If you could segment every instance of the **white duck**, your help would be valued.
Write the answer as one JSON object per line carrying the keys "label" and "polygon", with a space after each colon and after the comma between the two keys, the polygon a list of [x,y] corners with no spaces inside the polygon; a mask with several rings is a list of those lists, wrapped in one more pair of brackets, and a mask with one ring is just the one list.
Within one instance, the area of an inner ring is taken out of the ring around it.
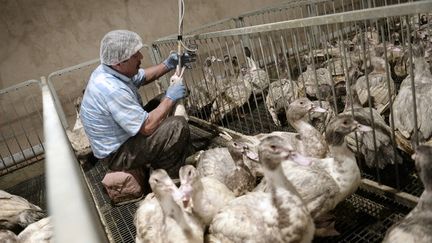
{"label": "white duck", "polygon": [[19,241],[19,242],[24,243],[47,243],[54,242],[53,233],[53,227],[50,222],[50,217],[47,217],[33,223],[28,226],[18,235]]}
{"label": "white duck", "polygon": [[[323,159],[304,158],[313,161],[311,166],[305,167],[291,161],[285,161],[281,164],[285,175],[292,183],[301,196],[313,218],[319,221],[321,217],[336,207],[336,205],[353,193],[358,187],[360,183],[360,172],[354,155],[347,146],[344,137],[354,131],[361,132],[370,131],[371,128],[360,124],[347,115],[340,115],[332,120],[327,129],[326,134],[326,140],[330,147],[331,157]],[[259,186],[255,189],[269,192],[269,187],[266,183],[267,179],[265,177]],[[322,235],[326,235],[336,233],[332,227],[333,225],[326,229],[320,229]],[[302,159],[301,155],[297,154],[298,160]]]}
{"label": "white duck", "polygon": [[315,128],[309,123],[309,118],[308,116],[309,112],[326,112],[326,110],[316,106],[308,98],[299,98],[289,105],[287,113],[287,119],[290,124],[297,132],[290,132],[276,131],[269,133],[263,133],[252,136],[243,136],[243,140],[248,141],[248,148],[256,153],[259,142],[266,137],[275,135],[283,137],[294,149],[304,155],[319,158],[325,157],[328,152],[328,148],[324,136]]}
{"label": "white duck", "polygon": [[346,140],[350,149],[359,155],[363,157],[367,167],[383,169],[388,164],[402,163],[402,158],[397,151],[395,156],[395,152],[393,148],[392,133],[391,127],[387,125],[384,119],[376,109],[372,108],[372,118],[371,116],[370,109],[366,107],[362,107],[355,92],[352,92],[353,106],[351,107],[350,97],[346,96],[346,106],[342,114],[350,115],[354,114],[354,118],[361,124],[375,128],[375,138],[376,150],[374,143],[374,134],[370,133],[352,134],[347,135]]}
{"label": "white duck", "polygon": [[[416,46],[414,44],[412,49],[414,69],[414,79],[416,96],[417,114],[417,122],[419,138],[420,141],[427,141],[432,139],[432,126],[430,120],[432,116],[432,111],[431,107],[432,101],[432,75],[424,58],[424,51],[422,45]],[[393,111],[395,127],[398,132],[399,138],[406,140],[413,138],[415,128],[414,123],[413,97],[411,89],[411,76],[408,76],[401,84],[399,92],[394,101],[393,106]],[[410,153],[414,152],[410,146],[402,146],[401,148],[406,152]],[[410,144],[409,142],[404,144]]]}
{"label": "white duck", "polygon": [[192,211],[201,221],[204,225],[208,226],[216,213],[231,200],[235,198],[234,193],[230,190],[221,182],[215,178],[211,177],[200,177],[195,167],[191,165],[185,165],[179,169],[179,175],[181,183],[180,190],[183,193],[184,197],[183,201],[187,204],[191,202]]}
{"label": "white duck", "polygon": [[313,111],[310,113],[309,122],[312,126],[316,128],[321,134],[325,133],[325,131],[329,123],[336,115],[333,105],[329,102],[327,101],[323,101],[319,102],[317,99],[316,101],[312,101],[315,107],[320,107],[327,111],[325,112],[317,112]]}
{"label": "white duck", "polygon": [[412,157],[415,161],[417,172],[425,188],[425,189],[421,196],[417,205],[406,217],[388,230],[383,243],[404,243],[408,242],[423,243],[427,243],[432,242],[432,158],[432,147],[424,145],[420,145],[416,150]]}
{"label": "white duck", "polygon": [[285,108],[289,106],[287,105],[292,102],[297,98],[305,96],[299,88],[296,82],[288,79],[280,79],[270,84],[268,93],[265,100],[267,109],[270,114],[272,119],[276,126],[281,126],[281,123],[278,117],[278,113],[285,112]]}
{"label": "white duck", "polygon": [[[377,56],[372,51],[370,59],[371,66],[373,66],[373,71],[368,74],[367,76],[369,84],[369,90],[372,101],[373,107],[381,114],[389,107],[390,99],[393,99],[395,94],[395,85],[393,80],[389,74],[389,80],[387,80],[386,68],[387,62],[382,58]],[[368,105],[368,84],[366,81],[366,75],[359,78],[355,83],[354,87],[357,94],[359,98],[360,103],[364,106]],[[390,92],[391,96],[389,98],[389,92],[388,85],[390,85]],[[390,67],[387,68],[390,70]]]}
{"label": "white duck", "polygon": [[147,195],[145,199],[140,204],[135,214],[134,223],[137,230],[136,243],[149,242],[156,242],[160,243],[171,242],[192,242],[194,243],[203,242],[204,232],[201,224],[194,217],[184,210],[179,201],[181,199],[180,192],[164,169],[159,169],[153,171],[149,178],[149,182],[152,189],[153,193]]}
{"label": "white duck", "polygon": [[259,159],[262,164],[264,169],[265,177],[269,180],[272,189],[271,193],[259,192],[252,192],[237,198],[231,201],[214,217],[209,229],[209,242],[311,242],[314,234],[314,227],[312,219],[302,200],[292,185],[283,174],[280,164],[285,160],[291,159],[291,155],[292,149],[289,145],[282,143],[280,138],[276,136],[269,136],[260,143],[259,155]]}
{"label": "white duck", "polygon": [[[221,60],[213,56],[211,56],[206,58],[203,64],[202,70],[203,70],[204,79],[197,82],[188,83],[188,87],[190,91],[190,95],[188,100],[191,107],[195,108],[196,110],[200,110],[206,106],[212,103],[217,96],[222,93],[225,87],[221,87],[218,83],[219,79],[214,73],[212,65],[216,62],[221,61]],[[191,81],[185,80],[189,82]]]}
{"label": "white duck", "polygon": [[25,199],[19,196],[10,194],[0,189],[0,228],[7,229],[12,229],[18,226],[25,228],[28,225],[32,223],[37,221],[45,216],[44,211],[39,207],[29,202]]}
{"label": "white duck", "polygon": [[224,184],[237,196],[241,195],[253,189],[256,183],[256,177],[245,163],[245,158],[244,154],[248,152],[248,149],[244,143],[240,141],[229,141],[226,147],[215,148],[204,151],[200,156],[197,163],[197,171],[201,177],[211,177],[215,178]]}
{"label": "white duck", "polygon": [[[246,68],[242,68],[241,73],[237,79],[231,79],[228,87],[221,93],[217,96],[212,104],[210,117],[209,121],[215,123],[222,119],[227,114],[233,111],[238,113],[238,109],[248,102],[249,98],[252,93],[252,86],[249,79],[244,77],[248,72]],[[212,89],[208,92],[214,92]]]}
{"label": "white duck", "polygon": [[13,232],[9,230],[4,229],[0,229],[0,242],[9,243],[18,243],[19,241],[19,240],[16,234]]}
{"label": "white duck", "polygon": [[[297,84],[298,83],[300,89],[301,89],[305,88],[306,92],[306,94],[310,96],[311,97],[318,97],[317,90],[317,83],[318,85],[318,89],[320,85],[331,85],[331,75],[327,68],[317,68],[316,66],[314,71],[314,69],[312,63],[312,61],[310,57],[306,57],[306,60],[309,60],[308,63],[306,71],[301,74],[298,78]],[[315,71],[316,69],[316,80],[315,77]]]}
{"label": "white duck", "polygon": [[257,95],[259,95],[269,86],[270,82],[269,77],[266,71],[258,67],[255,62],[252,58],[247,56],[246,59],[247,65],[248,67],[245,72],[242,73],[243,78],[252,85],[252,91]]}

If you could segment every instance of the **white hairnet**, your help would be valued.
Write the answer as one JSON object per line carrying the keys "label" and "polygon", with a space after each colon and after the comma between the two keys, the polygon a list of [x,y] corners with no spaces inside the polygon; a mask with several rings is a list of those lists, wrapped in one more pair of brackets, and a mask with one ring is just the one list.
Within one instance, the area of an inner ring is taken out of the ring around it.
{"label": "white hairnet", "polygon": [[116,30],[108,32],[101,41],[100,50],[100,55],[101,63],[108,65],[114,65],[119,63],[128,59],[137,52],[143,47],[142,38],[136,33],[131,31],[125,30]]}

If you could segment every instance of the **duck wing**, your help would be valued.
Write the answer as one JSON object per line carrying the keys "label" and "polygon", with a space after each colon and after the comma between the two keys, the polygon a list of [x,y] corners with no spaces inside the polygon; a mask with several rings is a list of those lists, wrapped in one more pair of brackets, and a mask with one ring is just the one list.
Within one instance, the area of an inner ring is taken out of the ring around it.
{"label": "duck wing", "polygon": [[253,192],[236,198],[230,202],[215,215],[209,228],[210,235],[209,236],[210,242],[271,242],[280,241],[279,234],[278,213],[272,202],[272,198],[270,193],[260,192]]}
{"label": "duck wing", "polygon": [[34,242],[45,243],[53,242],[53,227],[51,223],[50,217],[47,217],[31,224],[24,229],[18,236],[20,242],[25,243],[30,243]]}
{"label": "duck wing", "polygon": [[269,87],[268,93],[266,97],[266,102],[267,110],[269,111],[274,123],[278,126],[282,126],[277,116],[279,112],[284,112],[284,109],[287,108],[290,103],[299,97],[299,92],[297,84],[293,81],[286,79],[282,79],[271,83]]}
{"label": "duck wing", "polygon": [[[373,122],[371,117],[369,108],[354,108],[354,119],[363,125],[366,125],[375,128],[375,134],[377,150],[375,150],[373,132],[365,133],[357,133],[359,151],[357,151],[356,135],[352,133],[346,136],[347,146],[353,151],[363,156],[367,166],[383,169],[388,164],[402,163],[402,159],[398,151],[396,153],[396,157],[394,157],[394,150],[392,146],[393,143],[391,138],[392,134],[391,128],[386,123],[383,117],[379,114],[377,110],[372,109]],[[342,114],[351,114],[351,109]]]}
{"label": "duck wing", "polygon": [[37,221],[45,216],[45,212],[39,207],[29,202],[25,199],[19,196],[10,194],[4,191],[0,190],[0,228],[11,229],[19,225],[24,228],[28,225],[32,223]]}
{"label": "duck wing", "polygon": [[[414,122],[413,99],[409,77],[402,83],[400,90],[393,103],[393,111],[395,124],[395,128],[407,139],[410,139],[414,132]],[[419,139],[429,140],[432,135],[432,126],[429,119],[432,117],[432,108],[430,105],[432,101],[432,83],[417,83],[415,86],[416,95],[417,113],[419,132]]]}

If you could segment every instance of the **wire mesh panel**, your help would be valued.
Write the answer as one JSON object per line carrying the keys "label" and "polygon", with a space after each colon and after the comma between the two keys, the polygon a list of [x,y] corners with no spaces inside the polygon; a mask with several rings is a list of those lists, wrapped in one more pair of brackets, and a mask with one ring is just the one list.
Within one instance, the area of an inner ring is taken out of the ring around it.
{"label": "wire mesh panel", "polygon": [[[322,16],[188,36],[184,37],[186,43],[198,47],[198,58],[192,69],[186,73],[185,78],[189,91],[187,106],[189,113],[196,117],[245,134],[254,134],[276,130],[293,131],[287,119],[287,110],[294,99],[305,96],[328,111],[325,115],[311,113],[309,119],[319,131],[324,132],[328,121],[337,114],[344,113],[352,115],[359,121],[373,128],[373,132],[364,135],[354,134],[346,140],[351,149],[355,151],[364,177],[369,177],[378,182],[410,192],[408,188],[415,176],[413,162],[410,157],[418,143],[431,142],[432,135],[426,123],[426,117],[432,117],[427,107],[430,103],[431,78],[429,62],[432,3],[425,1],[390,6],[387,2],[368,1],[361,3],[375,8]],[[153,44],[163,56],[175,48],[177,39],[171,38]]]}
{"label": "wire mesh panel", "polygon": [[0,91],[0,175],[2,175],[35,162],[43,158],[44,149],[43,140],[42,107],[42,99],[40,86],[40,82],[36,80],[30,80]]}

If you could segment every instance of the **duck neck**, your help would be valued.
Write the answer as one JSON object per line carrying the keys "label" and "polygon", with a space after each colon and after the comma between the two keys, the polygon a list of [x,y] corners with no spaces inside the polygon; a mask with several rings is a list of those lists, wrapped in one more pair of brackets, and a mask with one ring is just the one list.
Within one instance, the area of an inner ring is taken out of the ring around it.
{"label": "duck neck", "polygon": [[[328,150],[328,146],[323,135],[313,126],[308,122],[306,120],[306,116],[301,119],[296,120],[288,119],[288,120],[292,127],[296,129],[296,130],[300,135],[301,140],[303,145],[306,145],[304,151],[300,151],[301,153],[310,156],[323,158]],[[312,145],[314,149],[310,149]]]}
{"label": "duck neck", "polygon": [[[264,172],[265,178],[269,178],[269,182],[272,189],[272,192],[276,192],[277,190],[281,189],[285,191],[288,191],[296,196],[301,200],[301,197],[293,185],[286,177],[283,171],[282,166],[279,165],[275,170],[264,169]],[[273,197],[275,196],[274,194]]]}
{"label": "duck neck", "polygon": [[192,229],[187,222],[185,216],[184,212],[180,206],[175,202],[171,194],[168,193],[164,194],[166,193],[163,194],[158,196],[160,200],[159,201],[165,218],[170,217],[174,219],[182,230],[187,238],[192,242],[197,242],[192,230]]}
{"label": "duck neck", "polygon": [[288,121],[293,128],[295,128],[297,132],[301,134],[303,133],[307,133],[317,131],[312,125],[307,122],[306,117],[306,116],[297,119],[292,117],[288,116]]}
{"label": "duck neck", "polygon": [[340,189],[338,203],[344,199],[348,196],[352,194],[357,188],[360,182],[360,171],[358,166],[356,160],[354,153],[348,148],[345,141],[343,141],[342,144],[336,145],[330,145],[330,153],[333,158],[333,165],[329,167],[329,171],[328,171],[335,180],[338,185]]}
{"label": "duck neck", "polygon": [[424,212],[425,211],[432,211],[432,190],[425,189],[421,196],[420,197],[419,201],[416,207],[416,209],[420,210]]}
{"label": "duck neck", "polygon": [[[286,232],[282,229],[288,227],[292,228],[296,222],[292,222],[290,215],[290,212],[295,209],[292,208],[292,203],[294,203],[299,207],[295,210],[300,210],[304,203],[301,197],[295,188],[288,180],[285,176],[280,165],[279,165],[277,169],[273,171],[269,171],[265,170],[265,174],[266,178],[270,178],[269,183],[270,181],[271,192],[272,198],[272,202],[276,209],[278,213],[278,225],[281,230],[282,239],[285,239],[285,237],[290,238],[287,234],[291,232]],[[287,204],[287,192],[292,195],[289,199],[294,200]]]}

